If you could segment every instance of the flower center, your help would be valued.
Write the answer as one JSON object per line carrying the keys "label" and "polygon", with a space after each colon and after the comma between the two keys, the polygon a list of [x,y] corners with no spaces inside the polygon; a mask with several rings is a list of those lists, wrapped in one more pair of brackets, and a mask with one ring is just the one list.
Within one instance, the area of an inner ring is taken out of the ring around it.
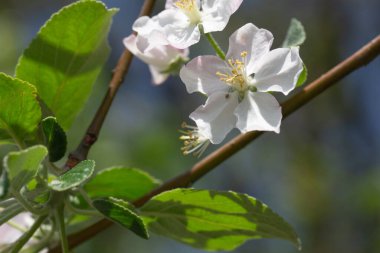
{"label": "flower center", "polygon": [[201,19],[201,15],[196,0],[177,0],[179,1],[175,2],[175,6],[176,6],[184,12],[187,16],[192,24],[196,24],[200,23]]}
{"label": "flower center", "polygon": [[241,55],[241,59],[228,59],[227,62],[231,69],[230,73],[226,73],[216,72],[216,74],[220,79],[222,81],[229,85],[234,89],[240,92],[244,92],[248,89],[246,73],[245,62],[247,56],[247,52],[243,51],[240,55]]}
{"label": "flower center", "polygon": [[184,142],[184,146],[181,149],[184,155],[187,155],[193,153],[194,156],[200,157],[202,154],[206,149],[210,143],[209,139],[208,139],[200,133],[198,128],[194,126],[189,125],[184,122],[182,125],[183,130],[180,130],[180,133],[184,134],[179,138]]}

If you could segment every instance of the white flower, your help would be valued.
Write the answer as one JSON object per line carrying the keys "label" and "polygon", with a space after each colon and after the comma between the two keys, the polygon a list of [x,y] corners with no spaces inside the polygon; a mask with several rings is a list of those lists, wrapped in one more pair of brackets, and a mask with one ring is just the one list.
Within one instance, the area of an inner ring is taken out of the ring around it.
{"label": "white flower", "polygon": [[[231,15],[239,8],[243,0],[167,0],[166,5],[166,10],[162,11],[158,15],[151,18],[145,16],[138,19],[134,23],[133,28],[139,35],[149,39],[151,43],[167,45],[168,44],[181,49],[187,48],[199,41],[201,33],[198,25],[202,25],[205,33],[223,30],[227,24]],[[143,47],[138,49],[144,51]]]}
{"label": "white flower", "polygon": [[294,89],[303,66],[298,47],[288,48],[280,48],[269,51],[274,37],[268,30],[258,28],[252,24],[246,24],[230,36],[229,43],[229,49],[225,61],[215,56],[200,56],[192,60],[181,69],[180,76],[190,94],[197,91],[208,95],[207,103],[195,110],[190,116],[196,123],[200,130],[215,144],[221,143],[229,131],[236,127],[243,133],[254,130],[279,132],[282,117],[281,108],[277,101],[269,92],[281,92],[286,95]]}
{"label": "white flower", "polygon": [[182,136],[180,136],[180,140],[184,141],[184,145],[181,149],[184,155],[192,154],[196,156],[200,157],[207,148],[210,143],[210,141],[197,127],[189,125],[184,122],[182,125],[183,130],[180,130],[180,133],[182,133]]}
{"label": "white flower", "polygon": [[[20,214],[16,216],[6,223],[1,226],[0,227],[0,251],[7,248],[9,245],[13,243],[22,236],[25,231],[26,231],[33,225],[34,221],[30,213],[25,213]],[[37,240],[32,237],[32,239],[28,241],[29,242],[25,245],[32,245],[38,242]],[[47,249],[45,249],[40,252],[47,252]]]}
{"label": "white flower", "polygon": [[[145,63],[149,65],[149,68],[152,75],[154,84],[160,84],[166,80],[172,72],[174,72],[180,68],[188,59],[187,57],[189,53],[188,49],[183,50],[175,48],[171,46],[160,45],[154,46],[144,46],[149,43],[146,39],[132,34],[128,37],[123,40],[124,44],[128,50]],[[140,46],[148,48],[143,52],[141,52],[138,47]]]}

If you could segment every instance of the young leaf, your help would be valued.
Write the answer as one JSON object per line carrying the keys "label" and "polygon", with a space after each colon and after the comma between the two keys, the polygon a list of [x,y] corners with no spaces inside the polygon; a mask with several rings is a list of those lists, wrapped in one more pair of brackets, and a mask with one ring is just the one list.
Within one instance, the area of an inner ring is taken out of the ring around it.
{"label": "young leaf", "polygon": [[169,237],[194,247],[212,251],[227,250],[233,250],[249,239],[272,238],[279,238],[288,240],[299,246],[299,239],[291,226],[275,213],[267,206],[254,198],[247,195],[233,192],[222,192],[205,190],[185,189],[175,189],[177,190],[168,191],[154,197],[145,205],[141,209],[144,220],[148,226],[149,230],[158,234]]}
{"label": "young leaf", "polygon": [[41,110],[38,102],[36,98],[37,95],[36,88],[28,83],[1,73],[0,74],[0,140],[12,138],[17,142],[25,139],[35,132],[39,123],[41,116]]}
{"label": "young leaf", "polygon": [[78,164],[73,168],[64,174],[53,180],[49,183],[49,187],[54,190],[57,191],[65,191],[74,187],[78,186],[84,182],[86,180],[93,174],[95,166],[95,161],[91,160],[84,160]]}
{"label": "young leaf", "polygon": [[137,215],[132,205],[122,200],[114,198],[109,198],[105,199],[98,199],[93,202],[94,207],[106,217],[113,221],[130,230],[139,236],[145,239],[149,238],[148,232],[142,218]]}
{"label": "young leaf", "polygon": [[61,159],[64,155],[66,151],[67,143],[66,135],[64,131],[58,123],[55,117],[48,117],[43,120],[42,121],[42,127],[45,137],[45,141],[49,151],[49,159],[51,162],[55,162]]}
{"label": "young leaf", "polygon": [[16,71],[16,76],[33,84],[37,87],[39,94],[42,99],[54,114],[64,129],[68,129],[87,99],[94,83],[109,53],[109,46],[106,38],[111,24],[112,16],[116,13],[116,9],[107,9],[103,3],[91,0],[79,1],[64,8],[52,16],[42,28],[29,46],[24,52],[19,61]]}
{"label": "young leaf", "polygon": [[48,153],[47,148],[41,145],[37,145],[21,151],[17,152],[10,152],[4,159],[4,166],[7,171],[11,186],[14,190],[18,191],[34,177],[37,173],[41,163]]}
{"label": "young leaf", "polygon": [[286,47],[299,46],[304,43],[304,42],[306,39],[306,34],[303,26],[301,22],[294,18],[292,18],[288,29],[286,37],[282,45],[282,47]]}
{"label": "young leaf", "polygon": [[92,178],[89,182],[84,185],[85,190],[91,198],[102,198],[112,196],[116,198],[123,199],[128,201],[132,201],[137,199],[148,193],[152,190],[159,185],[159,181],[155,179],[145,172],[137,169],[128,168],[120,167],[115,167],[107,169],[101,171]]}

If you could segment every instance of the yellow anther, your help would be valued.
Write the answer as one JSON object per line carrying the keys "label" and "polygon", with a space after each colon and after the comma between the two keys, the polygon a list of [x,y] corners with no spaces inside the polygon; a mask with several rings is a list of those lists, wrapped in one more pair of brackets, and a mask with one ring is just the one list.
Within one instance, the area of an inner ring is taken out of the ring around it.
{"label": "yellow anther", "polygon": [[240,55],[242,60],[238,59],[234,59],[232,58],[227,60],[227,62],[230,67],[231,68],[230,73],[226,73],[216,72],[216,74],[220,79],[222,81],[235,88],[240,90],[244,90],[246,88],[245,71],[245,59],[247,55],[247,51],[243,51]]}
{"label": "yellow anther", "polygon": [[195,8],[197,8],[196,0],[179,0],[174,4],[179,8],[190,12],[191,11]]}

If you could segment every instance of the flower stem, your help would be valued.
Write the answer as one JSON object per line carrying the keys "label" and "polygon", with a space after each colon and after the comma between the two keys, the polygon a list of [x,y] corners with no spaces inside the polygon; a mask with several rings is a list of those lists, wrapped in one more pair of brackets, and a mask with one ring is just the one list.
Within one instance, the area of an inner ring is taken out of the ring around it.
{"label": "flower stem", "polygon": [[64,215],[64,206],[62,205],[57,207],[54,213],[55,220],[58,227],[59,232],[61,240],[62,252],[63,253],[69,253],[69,249],[66,232],[65,226]]}
{"label": "flower stem", "polygon": [[34,234],[39,227],[40,227],[43,222],[47,217],[48,216],[39,216],[30,229],[19,238],[14,244],[12,248],[11,253],[16,253],[20,251],[23,247],[30,239]]}
{"label": "flower stem", "polygon": [[205,36],[211,45],[214,49],[217,55],[223,60],[227,59],[226,58],[226,56],[224,52],[219,45],[215,39],[212,35],[211,33],[204,33],[202,28],[201,30],[203,35]]}
{"label": "flower stem", "polygon": [[0,212],[0,226],[6,222],[11,219],[15,216],[22,212],[24,209],[20,204],[16,203],[14,203],[6,208]]}

